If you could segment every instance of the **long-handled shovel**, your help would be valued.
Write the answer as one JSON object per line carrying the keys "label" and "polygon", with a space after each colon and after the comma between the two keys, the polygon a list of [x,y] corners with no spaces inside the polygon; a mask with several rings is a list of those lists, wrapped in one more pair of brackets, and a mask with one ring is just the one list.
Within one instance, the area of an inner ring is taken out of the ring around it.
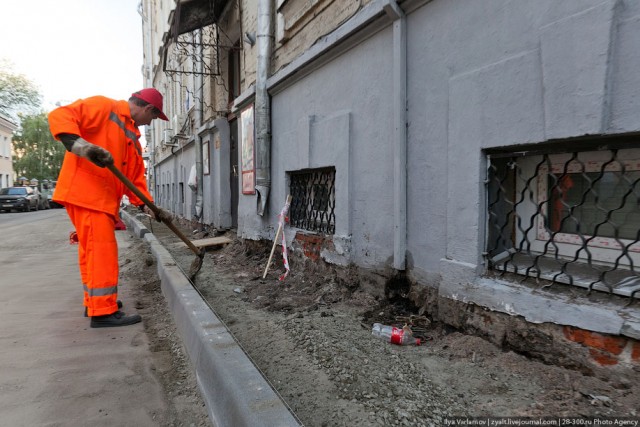
{"label": "long-handled shovel", "polygon": [[201,268],[203,263],[205,252],[204,248],[199,249],[174,225],[170,219],[167,219],[160,215],[160,209],[143,194],[137,187],[112,164],[109,164],[105,166],[142,201],[153,211],[157,218],[160,218],[162,222],[178,236],[197,256],[192,263],[189,272],[189,277],[192,282]]}

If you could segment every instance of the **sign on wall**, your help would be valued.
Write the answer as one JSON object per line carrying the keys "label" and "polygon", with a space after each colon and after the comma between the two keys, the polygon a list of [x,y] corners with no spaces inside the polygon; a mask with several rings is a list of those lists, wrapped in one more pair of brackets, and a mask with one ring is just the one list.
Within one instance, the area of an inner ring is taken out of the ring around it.
{"label": "sign on wall", "polygon": [[210,173],[210,156],[209,145],[209,141],[205,141],[202,148],[203,154],[203,174],[205,175],[209,175]]}
{"label": "sign on wall", "polygon": [[241,157],[242,179],[242,194],[255,194],[255,177],[254,154],[254,142],[255,138],[254,123],[254,110],[252,105],[241,112]]}

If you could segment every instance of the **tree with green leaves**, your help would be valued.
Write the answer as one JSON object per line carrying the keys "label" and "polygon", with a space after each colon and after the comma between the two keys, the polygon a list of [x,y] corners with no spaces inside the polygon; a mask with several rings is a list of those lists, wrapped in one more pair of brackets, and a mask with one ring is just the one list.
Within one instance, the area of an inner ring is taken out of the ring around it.
{"label": "tree with green leaves", "polygon": [[41,96],[35,84],[25,76],[14,71],[10,62],[4,59],[0,59],[0,113],[13,119],[17,123],[20,113],[33,114],[37,113],[41,107]]}
{"label": "tree with green leaves", "polygon": [[13,139],[13,167],[16,174],[31,179],[37,178],[41,183],[43,179],[56,180],[60,171],[65,151],[63,144],[55,140],[50,133],[47,117],[45,113],[34,115],[21,115],[20,129],[15,132]]}

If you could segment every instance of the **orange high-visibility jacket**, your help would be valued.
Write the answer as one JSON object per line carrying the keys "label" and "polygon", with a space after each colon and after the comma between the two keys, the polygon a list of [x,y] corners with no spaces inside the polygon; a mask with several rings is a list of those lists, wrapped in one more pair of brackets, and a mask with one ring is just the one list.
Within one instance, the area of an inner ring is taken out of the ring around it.
{"label": "orange high-visibility jacket", "polygon": [[[51,133],[59,141],[59,135],[64,133],[78,135],[89,142],[105,148],[112,154],[115,166],[128,178],[151,200],[146,184],[142,150],[139,141],[140,133],[132,120],[128,102],[115,100],[100,96],[77,100],[69,105],[57,108],[50,113],[48,117]],[[139,206],[144,203],[123,184],[106,168],[100,168],[88,160],[67,151],[52,199],[63,204],[71,204],[108,213],[117,217],[122,196],[126,194],[133,205]]]}

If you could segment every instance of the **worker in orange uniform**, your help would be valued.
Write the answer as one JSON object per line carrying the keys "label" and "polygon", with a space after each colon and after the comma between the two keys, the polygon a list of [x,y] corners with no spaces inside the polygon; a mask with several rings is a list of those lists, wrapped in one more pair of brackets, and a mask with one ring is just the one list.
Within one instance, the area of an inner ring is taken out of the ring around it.
{"label": "worker in orange uniform", "polygon": [[[149,88],[133,93],[128,101],[111,99],[101,96],[90,97],[53,110],[48,117],[51,132],[54,138],[62,142],[67,150],[52,199],[64,205],[78,235],[79,266],[84,289],[85,314],[91,318],[90,324],[92,328],[132,325],[141,321],[140,314],[128,315],[119,310],[123,304],[117,299],[118,271],[118,253],[115,231],[121,198],[126,194],[132,204],[143,208],[153,215],[143,202],[110,172],[105,166],[112,164],[124,174],[147,198],[152,199],[147,189],[138,126],[148,125],[155,119],[168,120],[162,109],[164,97],[155,89]],[[161,210],[160,215],[171,216],[165,211]]]}

